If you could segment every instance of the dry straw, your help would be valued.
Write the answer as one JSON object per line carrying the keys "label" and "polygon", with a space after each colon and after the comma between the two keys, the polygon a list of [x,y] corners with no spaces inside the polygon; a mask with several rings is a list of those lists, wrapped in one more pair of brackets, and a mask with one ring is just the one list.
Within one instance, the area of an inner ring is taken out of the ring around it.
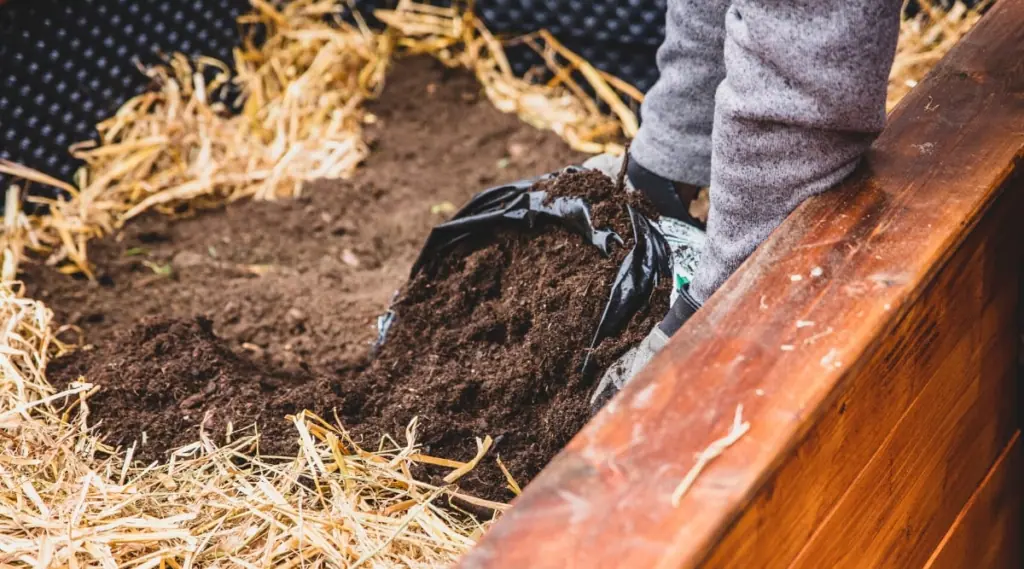
{"label": "dry straw", "polygon": [[[18,209],[18,189],[8,191],[2,239],[3,257],[0,310],[0,566],[52,567],[444,567],[470,547],[492,521],[462,512],[466,503],[498,513],[508,506],[458,494],[456,486],[435,487],[417,480],[409,473],[416,462],[449,468],[452,482],[486,457],[490,438],[478,441],[480,451],[470,464],[423,455],[415,445],[415,421],[401,444],[387,437],[372,453],[357,447],[342,429],[307,413],[292,418],[300,450],[295,457],[273,460],[257,453],[258,435],[250,431],[234,432],[230,443],[218,448],[204,432],[197,442],[175,451],[166,464],[134,464],[133,449],[109,449],[86,426],[89,396],[99,387],[83,382],[57,394],[43,373],[49,359],[66,350],[47,307],[27,297],[14,280],[18,266],[30,253],[68,272],[89,272],[88,240],[113,232],[127,220],[151,209],[172,214],[242,198],[271,199],[294,196],[310,178],[348,176],[367,153],[360,129],[373,119],[361,106],[383,88],[386,67],[398,53],[429,53],[446,64],[472,70],[495,105],[540,128],[553,130],[576,148],[591,152],[621,152],[620,141],[636,132],[635,103],[642,98],[633,88],[600,72],[542,32],[514,40],[536,48],[552,71],[548,80],[532,81],[512,75],[501,44],[465,7],[440,8],[402,0],[397,9],[379,14],[389,26],[382,34],[341,22],[339,0],[251,1],[255,9],[241,24],[266,26],[266,43],[246,42],[236,50],[234,68],[213,60],[172,56],[168,66],[146,70],[156,89],[133,99],[99,127],[100,144],[76,146],[72,151],[87,163],[72,186],[12,163],[0,163],[0,169],[28,182],[63,188],[72,198],[50,202],[50,216],[28,216]],[[926,5],[922,15],[904,23],[890,85],[891,108],[979,17],[959,4],[947,13]],[[508,484],[517,494],[520,486],[509,475]],[[236,103],[241,113],[226,112]]]}
{"label": "dry straw", "polygon": [[920,10],[917,15],[902,22],[896,55],[890,75],[887,102],[887,107],[890,111],[974,25],[981,18],[981,13],[990,2],[986,0],[982,0],[973,8],[968,8],[964,3],[957,0],[948,11],[937,6],[929,0],[918,0]]}
{"label": "dry straw", "polygon": [[[401,445],[386,438],[380,451],[366,452],[354,444],[344,431],[308,414],[293,418],[301,448],[292,460],[272,462],[253,457],[256,435],[235,436],[232,443],[218,447],[207,437],[176,451],[165,464],[129,465],[132,449],[113,455],[83,425],[92,385],[82,383],[56,395],[43,376],[46,361],[64,348],[53,337],[49,311],[40,302],[24,299],[6,285],[0,285],[0,309],[4,323],[0,361],[4,376],[0,399],[0,565],[35,567],[322,567],[443,567],[455,560],[484,529],[479,521],[449,504],[457,492],[418,482],[408,473],[415,460],[415,420]],[[505,506],[467,498],[475,504],[499,510]]]}

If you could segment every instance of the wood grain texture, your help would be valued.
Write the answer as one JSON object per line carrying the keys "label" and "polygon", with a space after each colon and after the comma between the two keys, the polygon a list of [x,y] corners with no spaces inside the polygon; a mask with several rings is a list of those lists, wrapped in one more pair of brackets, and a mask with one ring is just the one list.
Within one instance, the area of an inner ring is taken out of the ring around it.
{"label": "wood grain texture", "polygon": [[[848,486],[881,449],[844,442],[859,440],[898,443],[893,428],[912,413],[913,404],[932,381],[948,378],[959,366],[979,361],[979,335],[967,340],[948,331],[985,312],[985,299],[1002,298],[998,277],[958,287],[947,301],[968,302],[963,312],[924,301],[931,283],[957,276],[942,269],[957,261],[982,274],[998,274],[997,252],[974,259],[956,257],[996,200],[1005,194],[1024,149],[1024,0],[1002,0],[896,110],[859,174],[840,189],[804,203],[669,344],[644,373],[606,407],[530,485],[508,513],[462,561],[461,567],[645,567],[698,567],[746,523],[748,532],[722,566],[755,567],[745,561],[759,558],[765,566],[784,566],[798,558],[802,548],[839,505]],[[676,508],[669,499],[700,451],[725,434],[740,403],[752,430],[708,467]],[[773,556],[764,553],[770,543],[746,547],[783,526],[769,509],[786,502],[811,506]],[[804,489],[781,484],[784,478],[821,467],[821,457],[854,465],[834,481],[810,473],[801,479],[820,488],[810,498],[797,499]],[[957,446],[951,433],[928,457]],[[960,359],[932,361],[928,353],[960,353]],[[971,388],[978,401],[994,395],[977,383]],[[954,404],[952,412],[971,417],[974,408]],[[886,408],[878,424],[873,423],[872,405]],[[1002,422],[982,427],[995,439]],[[856,395],[855,407],[842,408],[844,397]],[[869,372],[878,374],[876,386],[861,380]],[[918,361],[928,372],[912,373],[912,361]],[[935,489],[922,487],[915,490],[922,499]],[[786,465],[802,460],[804,465],[787,472]],[[974,471],[956,475],[969,481]],[[749,515],[763,507],[765,516]]]}
{"label": "wood grain texture", "polygon": [[871,356],[852,369],[847,387],[716,547],[704,567],[731,567],[736,559],[743,559],[743,567],[785,567],[797,560],[796,566],[915,566],[906,559],[930,552],[1017,425],[1017,408],[1012,403],[1015,384],[1017,281],[1022,238],[1016,226],[1024,205],[1019,192],[1007,193],[1000,199]]}
{"label": "wood grain texture", "polygon": [[960,513],[944,539],[927,563],[924,569],[960,569],[971,567],[990,569],[1018,569],[1024,565],[1024,549],[1021,538],[1024,527],[1022,523],[1022,497],[1021,484],[1024,479],[1024,448],[1020,440],[1020,431],[1017,431],[983,482]]}
{"label": "wood grain texture", "polygon": [[[1015,278],[1012,286],[1003,286],[981,314],[975,313],[977,324],[968,327],[953,349],[945,353],[928,350],[930,356],[943,362],[879,447],[869,440],[858,439],[854,442],[877,451],[842,494],[837,504],[814,532],[790,567],[804,569],[827,567],[920,567],[928,558],[1016,429],[1016,314],[1017,294]],[[841,476],[858,471],[858,465],[841,456],[818,456],[810,471],[826,476],[830,470],[829,461],[846,463]],[[818,503],[834,501],[834,496],[816,496]],[[725,547],[718,548],[727,558],[735,555]],[[802,504],[795,501],[790,508],[800,508]],[[864,376],[866,382],[879,377]],[[771,523],[784,523],[769,517]]]}

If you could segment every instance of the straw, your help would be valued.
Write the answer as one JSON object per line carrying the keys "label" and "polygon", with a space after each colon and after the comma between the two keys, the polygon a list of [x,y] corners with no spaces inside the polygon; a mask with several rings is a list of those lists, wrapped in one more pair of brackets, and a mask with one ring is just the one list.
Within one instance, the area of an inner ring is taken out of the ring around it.
{"label": "straw", "polygon": [[59,392],[48,385],[43,374],[47,360],[65,349],[51,335],[51,313],[39,302],[20,297],[5,283],[0,287],[0,314],[3,324],[0,355],[3,436],[0,440],[0,558],[8,562],[37,566],[209,566],[226,563],[245,566],[321,566],[436,567],[448,565],[472,544],[472,537],[483,525],[468,515],[445,506],[441,497],[458,495],[454,488],[433,486],[403,475],[418,450],[413,433],[406,446],[388,445],[373,453],[358,448],[345,431],[306,413],[294,418],[296,430],[304,442],[297,457],[275,463],[250,454],[258,437],[249,433],[220,448],[209,439],[174,451],[174,459],[161,465],[127,464],[124,454],[110,452],[81,424],[61,421],[62,405],[75,409],[85,404],[74,395],[92,387],[84,383]]}
{"label": "straw", "polygon": [[887,109],[891,111],[906,94],[918,84],[931,69],[974,25],[980,18],[985,8],[990,4],[990,0],[983,0],[970,9],[959,0],[948,10],[943,9],[930,0],[917,0],[921,10],[912,18],[903,20],[900,30],[895,60],[890,73],[887,102]]}
{"label": "straw", "polygon": [[697,454],[696,461],[675,489],[671,497],[671,501],[674,507],[678,507],[682,499],[692,486],[697,478],[712,461],[720,456],[746,434],[750,427],[749,422],[742,421],[742,403],[735,410],[734,420],[727,435],[713,442],[701,452]]}

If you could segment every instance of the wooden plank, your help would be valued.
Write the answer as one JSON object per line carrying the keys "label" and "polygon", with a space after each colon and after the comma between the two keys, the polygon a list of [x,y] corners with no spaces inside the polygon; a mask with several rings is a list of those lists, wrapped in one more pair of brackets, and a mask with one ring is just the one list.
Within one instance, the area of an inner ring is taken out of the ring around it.
{"label": "wooden plank", "polygon": [[[898,556],[885,548],[891,544],[902,545],[901,554],[929,553],[943,532],[941,507],[947,523],[966,500],[1017,425],[1016,406],[997,403],[1011,401],[1016,371],[1017,287],[1021,237],[1016,228],[1023,202],[1018,191],[1001,199],[869,359],[852,373],[848,389],[832,406],[716,548],[705,567],[730,567],[733,559],[742,559],[744,568],[789,566],[814,534],[819,549],[804,552],[803,560],[814,559],[822,545],[835,547],[833,565],[842,565],[843,556],[856,551],[859,561],[881,548],[890,559]],[[950,448],[963,449],[963,461],[945,464]],[[929,492],[960,492],[936,501]],[[957,406],[983,397],[983,401],[968,409]],[[843,499],[845,508],[836,513],[838,500]],[[929,469],[942,469],[941,474],[928,475]]]}
{"label": "wooden plank", "polygon": [[[890,489],[911,480],[891,479],[886,469],[908,458],[898,453],[884,453],[897,428],[910,433],[911,441],[923,431],[938,429],[945,415],[929,412],[956,403],[954,395],[978,382],[983,372],[995,380],[1014,376],[1018,266],[1021,239],[1015,227],[1022,205],[1021,195],[1011,194],[1001,199],[891,332],[887,334],[873,354],[851,370],[849,385],[716,547],[704,567],[730,567],[733,559],[743,558],[745,568],[787,566],[824,521],[831,518],[836,502],[843,496],[861,506],[880,496],[875,485]],[[984,455],[968,477],[960,502],[953,504],[955,514],[1008,437],[1015,422],[1013,407],[996,414],[997,407],[979,411],[1000,434],[990,443],[976,441],[975,425],[964,423],[944,444],[965,446]],[[852,533],[860,520],[850,520],[847,512],[840,535],[844,543],[853,541]],[[860,472],[871,459],[885,465],[873,478]],[[879,527],[871,526],[865,531],[879,538]],[[925,418],[913,415],[913,406],[926,413]],[[1012,385],[992,385],[988,389],[1012,389]],[[860,510],[856,516],[866,518],[873,512]],[[939,454],[919,458],[942,459]],[[889,504],[876,513],[888,513]]]}
{"label": "wooden plank", "polygon": [[[1024,148],[1024,0],[1001,0],[920,86],[904,100],[868,156],[866,168],[840,190],[806,202],[773,235],[633,383],[600,412],[527,489],[514,506],[462,562],[462,567],[696,567],[702,563],[756,497],[785,491],[769,484],[798,449],[812,456],[817,450],[800,444],[853,385],[900,324],[1008,184]],[[677,507],[669,499],[699,453],[727,431],[739,403],[752,429],[705,470]],[[900,395],[908,406],[927,382],[921,381]],[[878,389],[899,392],[898,383],[883,375]],[[863,421],[843,426],[853,432],[870,427]],[[745,556],[733,558],[734,566],[747,567]],[[902,348],[909,358],[916,348],[908,344]],[[853,466],[855,475],[870,457]],[[833,504],[822,504],[819,511],[830,512]]]}
{"label": "wooden plank", "polygon": [[1023,495],[1020,481],[1024,479],[1024,448],[1020,440],[1020,432],[1018,430],[980,486],[960,513],[942,542],[925,565],[925,569],[962,569],[966,567],[976,567],[990,569],[1018,569],[1024,565],[1024,549],[1021,545]]}
{"label": "wooden plank", "polygon": [[[793,569],[817,569],[823,567],[919,567],[924,563],[1016,429],[1016,313],[1017,289],[1006,285],[997,299],[989,304],[979,326],[973,327],[944,358],[938,374],[928,383],[868,463],[860,472],[790,565]],[[831,469],[826,461],[846,458],[841,456],[819,458],[814,472],[825,476]],[[732,554],[724,547],[718,548],[728,556]],[[783,520],[767,519],[781,525]]]}

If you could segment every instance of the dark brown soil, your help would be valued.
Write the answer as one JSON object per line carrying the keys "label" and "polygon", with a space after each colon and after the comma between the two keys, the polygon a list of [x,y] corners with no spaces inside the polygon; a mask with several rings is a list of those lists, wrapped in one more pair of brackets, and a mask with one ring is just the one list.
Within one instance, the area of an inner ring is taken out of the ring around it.
{"label": "dark brown soil", "polygon": [[[494,436],[493,454],[499,454],[522,484],[531,479],[586,421],[593,374],[585,378],[578,370],[624,250],[607,259],[578,237],[548,226],[468,243],[410,283],[394,306],[399,317],[377,359],[368,357],[377,319],[402,285],[430,227],[444,220],[436,205],[460,205],[484,187],[549,171],[581,160],[553,136],[521,125],[515,117],[498,113],[480,95],[473,79],[424,60],[409,60],[394,71],[384,97],[373,109],[379,118],[375,152],[352,181],[315,184],[298,200],[274,204],[244,203],[172,223],[155,216],[140,219],[119,236],[91,245],[90,256],[101,271],[98,285],[66,278],[42,267],[30,267],[25,278],[31,294],[46,301],[61,321],[80,325],[91,347],[53,362],[48,371],[52,382],[62,385],[83,375],[104,387],[91,398],[91,416],[112,443],[126,444],[147,433],[137,457],[158,459],[167,449],[195,441],[199,425],[220,439],[230,422],[236,430],[259,423],[264,453],[293,453],[295,434],[284,415],[308,408],[330,420],[335,414],[371,447],[385,433],[400,437],[414,415],[420,416],[419,439],[437,456],[467,460],[475,451],[474,437]],[[606,177],[574,174],[555,191],[586,194],[601,203],[594,216],[630,236],[622,204]],[[667,304],[667,290],[660,290],[652,311],[637,318],[623,337],[603,343],[595,355],[600,370],[646,333]],[[491,460],[462,482],[468,489],[493,498],[509,498],[497,469]]]}
{"label": "dark brown soil", "polygon": [[[368,369],[335,387],[347,406],[358,405],[354,413],[341,416],[348,423],[373,426],[370,432],[399,432],[415,416],[420,417],[420,432],[433,454],[461,459],[472,458],[474,447],[465,443],[485,433],[495,437],[494,453],[503,457],[518,480],[530,480],[569,440],[591,416],[589,398],[598,374],[644,337],[668,309],[668,280],[622,336],[601,342],[592,357],[594,365],[584,375],[583,363],[615,277],[628,249],[618,247],[609,258],[578,236],[552,225],[531,231],[500,231],[491,237],[465,243],[415,277],[393,307],[397,318],[381,351]],[[572,195],[587,192],[618,234],[632,241],[629,220],[621,194],[618,199],[612,182],[600,173],[590,172],[559,177],[560,192]],[[484,468],[477,472],[480,489],[501,485],[497,471]]]}
{"label": "dark brown soil", "polygon": [[203,316],[188,319],[148,317],[118,334],[115,342],[108,342],[98,349],[76,352],[52,362],[47,369],[49,379],[56,385],[64,385],[82,376],[103,387],[89,399],[91,423],[113,443],[129,444],[145,434],[145,439],[135,456],[144,460],[159,459],[168,450],[198,440],[198,428],[202,425],[215,440],[224,441],[229,428],[245,429],[256,422],[264,423],[277,440],[270,440],[271,446],[286,447],[283,437],[287,424],[284,414],[297,411],[277,400],[292,389],[304,389],[307,384],[318,382],[309,375],[270,369],[230,350],[226,343],[214,335],[212,322]]}

